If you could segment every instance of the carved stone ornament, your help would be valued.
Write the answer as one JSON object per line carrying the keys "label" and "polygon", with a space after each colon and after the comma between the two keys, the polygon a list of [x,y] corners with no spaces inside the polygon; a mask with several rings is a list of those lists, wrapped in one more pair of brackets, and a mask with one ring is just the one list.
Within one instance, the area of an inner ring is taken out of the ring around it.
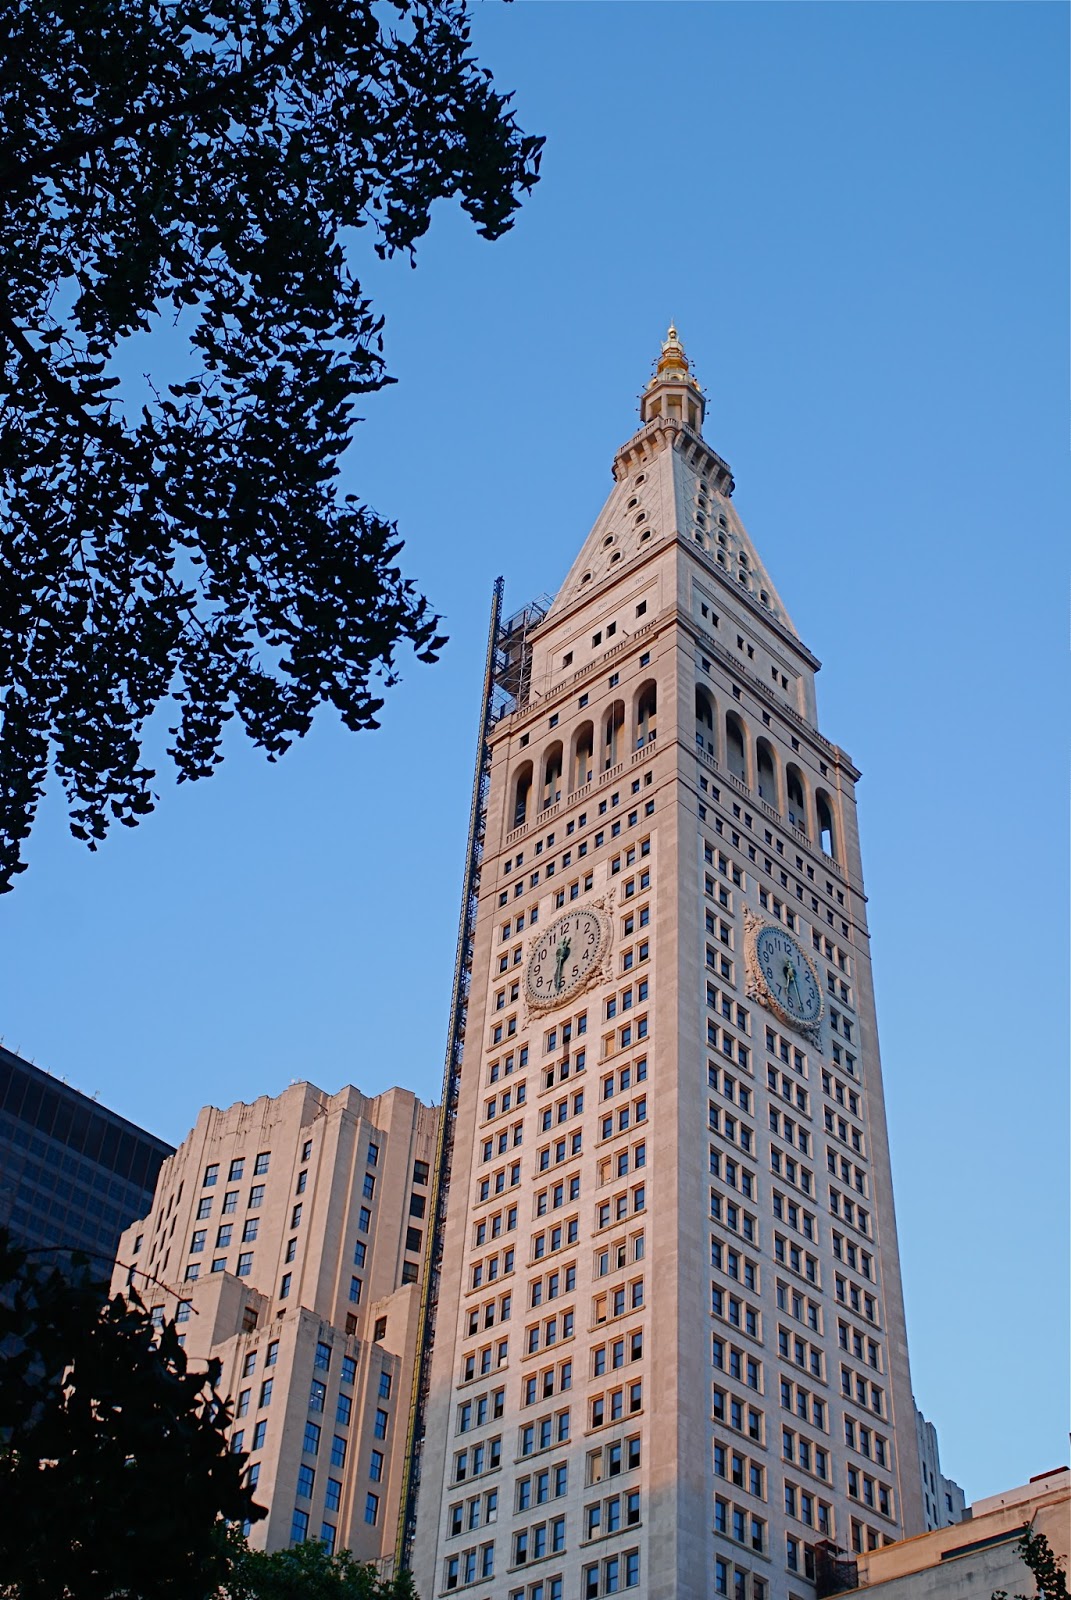
{"label": "carved stone ornament", "polygon": [[[549,925],[539,930],[529,943],[525,964],[524,997],[525,1009],[523,1026],[533,1017],[541,1017],[558,1008],[572,1005],[574,1000],[611,974],[611,957],[613,941],[613,907],[616,889],[611,887],[603,896],[557,909]],[[558,974],[558,952],[562,943],[558,929],[575,938],[577,923],[597,926],[597,943],[588,962],[573,960],[573,951],[560,965],[582,966],[578,976],[558,989],[552,982]],[[550,985],[541,992],[537,985],[541,977]],[[541,953],[545,957],[541,962],[537,958]]]}
{"label": "carved stone ornament", "polygon": [[793,1030],[807,1040],[819,1053],[823,1053],[821,1014],[811,1023],[805,1022],[786,1011],[770,992],[757,958],[756,943],[759,934],[766,927],[780,928],[780,924],[756,914],[749,906],[744,906],[745,995],[748,999],[756,1001],[773,1014],[782,1025]]}

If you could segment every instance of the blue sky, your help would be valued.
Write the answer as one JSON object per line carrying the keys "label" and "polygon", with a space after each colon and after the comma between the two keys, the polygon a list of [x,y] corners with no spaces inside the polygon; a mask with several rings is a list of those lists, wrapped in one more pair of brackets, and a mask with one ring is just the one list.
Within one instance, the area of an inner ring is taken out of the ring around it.
{"label": "blue sky", "polygon": [[805,642],[827,663],[819,679],[820,725],[864,770],[859,796],[914,1382],[921,1405],[939,1427],[945,1468],[978,1497],[1066,1461],[1066,729],[1068,10],[1057,5],[520,4],[477,8],[477,50],[516,97],[523,126],[548,135],[542,181],[509,237],[490,247],[449,207],[439,211],[416,268],[368,261],[365,283],[387,318],[386,351],[398,385],[371,400],[347,464],[347,482],[402,525],[408,565],[446,616],[452,643],[439,667],[408,665],[376,735],[348,736],[327,718],[276,768],[236,742],[216,778],[179,789],[163,775],[158,813],[91,856],[69,839],[60,806],[47,808],[23,880],[0,904],[0,1031],[9,1045],[156,1132],[178,1142],[203,1103],[250,1099],[305,1077],[332,1091],[349,1080],[371,1093],[398,1081],[436,1099],[441,1075],[490,585],[503,571],[511,608],[561,581],[609,489],[612,452],[636,426],[635,402],[672,316],[709,394],[706,435],[735,470],[738,507]]}

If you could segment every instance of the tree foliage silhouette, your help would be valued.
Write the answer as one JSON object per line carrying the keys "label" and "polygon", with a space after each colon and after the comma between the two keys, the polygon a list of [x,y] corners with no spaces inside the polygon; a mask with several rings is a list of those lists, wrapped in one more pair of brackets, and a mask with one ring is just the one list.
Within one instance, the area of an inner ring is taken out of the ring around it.
{"label": "tree foliage silhouette", "polygon": [[[1068,1591],[1066,1578],[1062,1563],[1053,1551],[1046,1536],[1028,1527],[1021,1536],[1017,1546],[1020,1557],[1031,1573],[1036,1585],[1036,1594],[1032,1597],[1015,1594],[1011,1600],[1068,1600]],[[1007,1590],[995,1590],[990,1600],[1008,1600]]]}
{"label": "tree foliage silhouette", "polygon": [[191,1372],[172,1321],[158,1330],[135,1293],[103,1300],[100,1285],[83,1269],[64,1273],[31,1259],[0,1230],[0,1583],[0,1594],[13,1600],[202,1600],[224,1582],[233,1565],[219,1518],[240,1522],[263,1515],[243,1482],[246,1457],[229,1451],[229,1413],[215,1390],[221,1367],[214,1360]]}
{"label": "tree foliage silhouette", "polygon": [[289,1549],[268,1554],[238,1546],[226,1585],[227,1600],[419,1600],[408,1572],[392,1578],[379,1578],[374,1565],[358,1563],[347,1549],[331,1556],[320,1541],[311,1540]]}
{"label": "tree foliage silhouette", "polygon": [[[144,749],[145,722],[162,702],[176,708],[169,751],[181,780],[208,776],[219,762],[224,725],[235,713],[253,741],[276,760],[328,702],[350,729],[373,728],[401,645],[432,662],[443,643],[437,617],[400,568],[396,526],[338,488],[339,458],[351,438],[356,400],[387,384],[378,319],[350,263],[361,230],[380,256],[413,252],[438,197],[456,196],[484,238],[500,237],[537,179],[541,140],[527,135],[471,52],[466,11],[456,0],[0,0],[5,59],[0,69],[0,835],[0,891],[11,886],[51,767],[65,789],[73,833],[94,848],[113,821],[133,826],[155,804]],[[130,377],[148,359],[173,379]]]}

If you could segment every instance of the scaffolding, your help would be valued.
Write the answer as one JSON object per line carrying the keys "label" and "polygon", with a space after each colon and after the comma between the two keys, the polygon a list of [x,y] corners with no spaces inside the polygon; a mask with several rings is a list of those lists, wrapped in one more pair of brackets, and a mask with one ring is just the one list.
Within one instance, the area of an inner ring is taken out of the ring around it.
{"label": "scaffolding", "polygon": [[552,596],[543,593],[505,621],[499,629],[495,648],[494,685],[495,702],[493,716],[495,720],[527,705],[531,696],[532,633],[542,623],[552,603]]}
{"label": "scaffolding", "polygon": [[531,690],[531,634],[548,612],[552,597],[542,595],[504,622],[500,619],[505,581],[499,576],[493,588],[467,848],[438,1133],[430,1197],[431,1224],[428,1231],[416,1343],[416,1356],[408,1426],[394,1564],[395,1573],[410,1569],[426,1429],[426,1415],[438,1305],[455,1130],[462,1067],[490,783],[490,733],[497,720],[528,703]]}

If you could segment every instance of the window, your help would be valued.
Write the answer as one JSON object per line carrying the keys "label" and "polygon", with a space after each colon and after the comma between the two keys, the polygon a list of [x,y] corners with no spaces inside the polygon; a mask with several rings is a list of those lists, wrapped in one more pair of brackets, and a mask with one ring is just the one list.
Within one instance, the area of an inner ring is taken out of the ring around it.
{"label": "window", "polygon": [[233,1183],[238,1181],[243,1177],[244,1171],[244,1158],[236,1158],[230,1162],[228,1174],[228,1181]]}
{"label": "window", "polygon": [[270,1152],[262,1152],[257,1155],[254,1165],[254,1175],[263,1175],[267,1173],[269,1168]]}
{"label": "window", "polygon": [[219,1169],[219,1163],[213,1163],[206,1166],[203,1179],[203,1187],[208,1187],[216,1185],[218,1181]]}
{"label": "window", "polygon": [[382,1477],[385,1457],[383,1452],[373,1450],[370,1457],[369,1478],[374,1482],[381,1481]]}
{"label": "window", "polygon": [[345,1437],[335,1434],[333,1438],[330,1459],[332,1465],[340,1468],[345,1466],[347,1451],[347,1442]]}
{"label": "window", "polygon": [[305,1426],[303,1440],[303,1453],[318,1455],[321,1433],[320,1425],[308,1421]]}
{"label": "window", "polygon": [[262,1449],[265,1443],[267,1427],[267,1421],[263,1419],[256,1423],[253,1433],[251,1449],[255,1451]]}
{"label": "window", "polygon": [[297,1483],[297,1494],[299,1498],[311,1499],[314,1491],[315,1477],[315,1469],[303,1463],[299,1468]]}
{"label": "window", "polygon": [[248,1203],[249,1208],[256,1208],[262,1205],[265,1191],[265,1185],[261,1184],[251,1186]]}
{"label": "window", "polygon": [[378,1520],[380,1500],[378,1495],[370,1490],[366,1495],[364,1518],[365,1523],[373,1526],[377,1525]]}
{"label": "window", "polygon": [[382,1440],[386,1438],[389,1419],[387,1412],[380,1408],[375,1411],[374,1432],[374,1438]]}
{"label": "window", "polygon": [[309,1519],[308,1512],[295,1508],[293,1515],[290,1537],[292,1544],[301,1543],[308,1539]]}

